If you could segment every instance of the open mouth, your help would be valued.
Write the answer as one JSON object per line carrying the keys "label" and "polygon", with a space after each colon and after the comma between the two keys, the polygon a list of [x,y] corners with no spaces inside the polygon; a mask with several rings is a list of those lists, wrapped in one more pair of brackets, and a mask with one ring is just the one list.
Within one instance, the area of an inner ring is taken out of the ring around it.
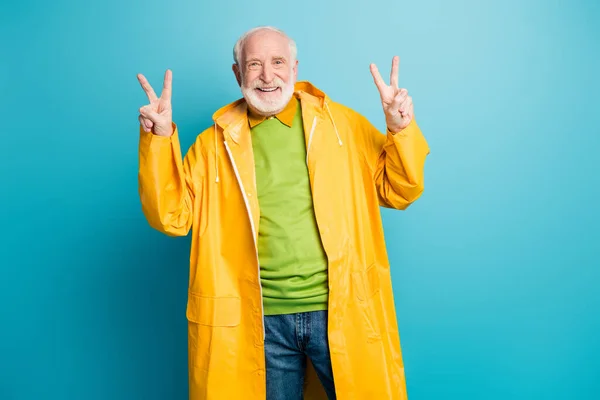
{"label": "open mouth", "polygon": [[275,87],[271,88],[255,88],[259,91],[265,93],[269,93],[274,92],[280,88],[278,87]]}

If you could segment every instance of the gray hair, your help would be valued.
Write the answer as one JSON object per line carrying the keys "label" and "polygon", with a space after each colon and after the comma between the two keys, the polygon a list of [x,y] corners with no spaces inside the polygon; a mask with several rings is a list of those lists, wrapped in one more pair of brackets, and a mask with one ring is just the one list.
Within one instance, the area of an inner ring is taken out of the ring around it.
{"label": "gray hair", "polygon": [[254,33],[259,31],[266,30],[276,32],[284,36],[288,40],[291,56],[291,62],[295,61],[297,56],[297,49],[295,41],[288,36],[285,32],[279,29],[272,26],[260,26],[251,29],[243,34],[237,41],[234,46],[233,51],[234,62],[238,65],[240,64],[241,55],[244,44],[248,37]]}

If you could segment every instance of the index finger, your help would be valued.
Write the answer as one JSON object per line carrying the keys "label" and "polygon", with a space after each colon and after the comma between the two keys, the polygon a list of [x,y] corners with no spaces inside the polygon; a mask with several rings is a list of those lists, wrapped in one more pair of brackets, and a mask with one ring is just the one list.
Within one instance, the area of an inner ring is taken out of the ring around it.
{"label": "index finger", "polygon": [[398,88],[399,72],[399,63],[400,61],[398,56],[394,56],[393,58],[390,79],[390,85],[397,89]]}
{"label": "index finger", "polygon": [[370,67],[371,73],[374,79],[374,81],[377,87],[380,92],[387,86],[383,80],[379,71],[376,65],[371,63]]}
{"label": "index finger", "polygon": [[158,98],[155,93],[153,89],[144,75],[138,73],[137,77],[150,102],[157,100]]}
{"label": "index finger", "polygon": [[161,99],[169,101],[171,100],[172,90],[172,71],[168,69],[165,73],[165,75],[163,85],[163,89],[161,95]]}

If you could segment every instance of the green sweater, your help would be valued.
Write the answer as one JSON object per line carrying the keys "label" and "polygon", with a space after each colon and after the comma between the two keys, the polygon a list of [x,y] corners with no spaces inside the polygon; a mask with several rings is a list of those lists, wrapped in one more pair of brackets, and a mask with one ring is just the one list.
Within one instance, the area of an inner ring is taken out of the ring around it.
{"label": "green sweater", "polygon": [[251,128],[260,216],[258,235],[258,253],[260,264],[260,277],[263,290],[264,314],[271,315],[326,310],[328,298],[328,286],[327,259],[321,241],[314,213],[309,177],[306,162],[306,147],[299,101],[293,97],[287,109],[289,117],[294,116],[290,127],[278,119],[285,111],[275,118],[266,119]]}

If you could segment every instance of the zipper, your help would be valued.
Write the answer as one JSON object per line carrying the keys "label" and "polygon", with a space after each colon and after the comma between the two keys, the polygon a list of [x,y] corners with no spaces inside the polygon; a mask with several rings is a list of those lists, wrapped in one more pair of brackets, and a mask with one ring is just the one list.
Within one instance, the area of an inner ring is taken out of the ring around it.
{"label": "zipper", "polygon": [[263,332],[263,341],[265,336],[265,329],[264,312],[263,295],[262,286],[260,282],[260,263],[258,253],[258,249],[256,239],[256,229],[253,220],[249,202],[236,164],[229,147],[226,141],[223,141],[229,158],[232,164],[236,178],[238,182],[244,201],[249,219],[251,227],[253,238],[258,269],[258,278],[260,293],[260,299],[261,313]]}
{"label": "zipper", "polygon": [[306,154],[306,163],[308,167],[308,162],[309,152],[311,145],[313,137],[314,132],[316,127],[317,119],[316,115],[313,119],[313,121],[309,137]]}

